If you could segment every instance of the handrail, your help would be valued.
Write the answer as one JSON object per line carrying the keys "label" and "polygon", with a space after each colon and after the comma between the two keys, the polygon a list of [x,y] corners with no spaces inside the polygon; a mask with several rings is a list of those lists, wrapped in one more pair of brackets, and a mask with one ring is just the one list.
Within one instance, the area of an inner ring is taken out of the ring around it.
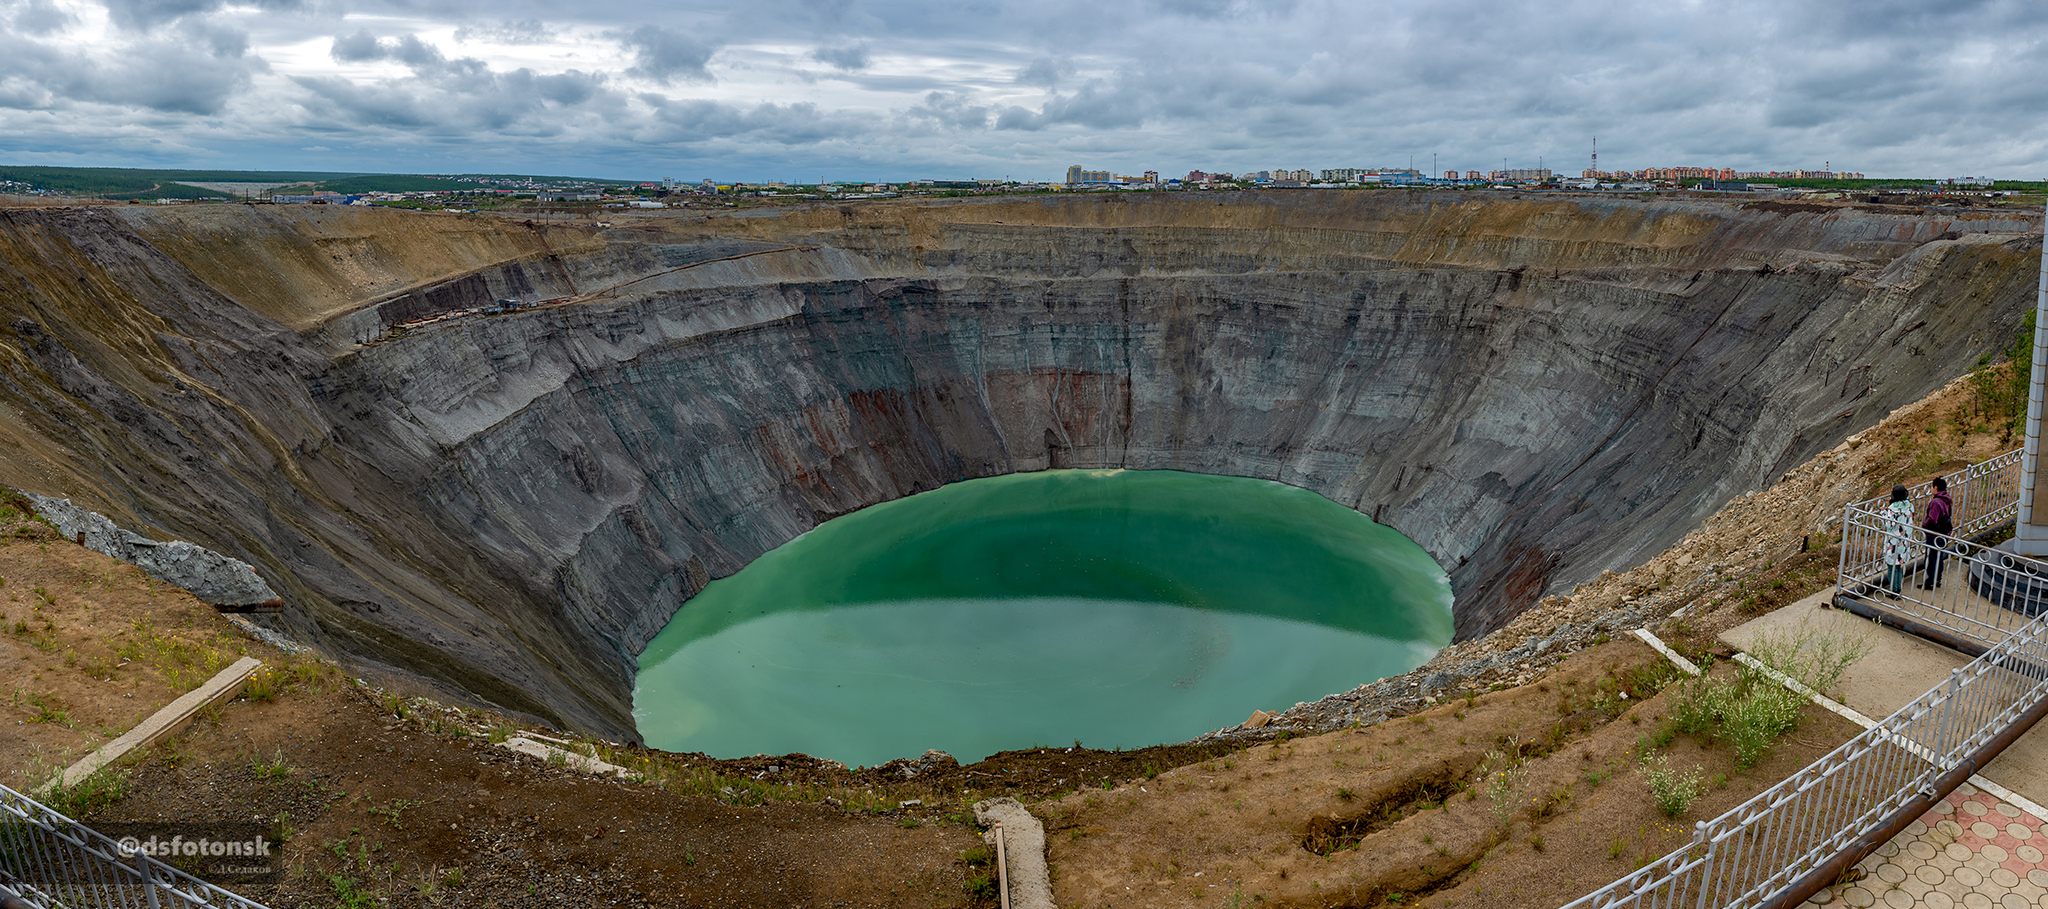
{"label": "handrail", "polygon": [[[1948,479],[1955,510],[1954,534],[1930,534],[1914,526],[1902,539],[1880,513],[1886,496],[1846,506],[1837,594],[1866,599],[1989,645],[1984,653],[1902,708],[1804,769],[1716,818],[1697,823],[1692,843],[1570,904],[1566,908],[1789,906],[1804,900],[1910,823],[2048,712],[2048,613],[2022,621],[2002,603],[2032,614],[2028,598],[2048,584],[2048,564],[1983,548],[1966,540],[2017,516],[2020,452],[2014,450],[1959,472]],[[1910,543],[1897,596],[1887,598],[1885,542]],[[1909,489],[1918,516],[1932,483]],[[1904,577],[1931,582],[1941,573],[1940,584],[1905,592]],[[1929,544],[1938,544],[1946,558],[1928,562]],[[1988,603],[1967,595],[1969,590],[1987,591]]]}
{"label": "handrail", "polygon": [[37,909],[108,906],[147,906],[153,909],[267,909],[263,905],[202,880],[141,851],[137,851],[6,786],[0,784],[0,884]]}
{"label": "handrail", "polygon": [[1794,904],[1832,881],[1823,870],[1858,860],[1885,840],[1871,834],[1904,825],[1990,760],[1987,750],[2007,739],[2023,718],[2036,718],[2048,701],[2048,677],[2033,669],[2048,660],[2048,618],[2037,618],[1912,702],[1797,773],[1714,819],[1698,822],[1691,843],[1567,907],[1714,907]]}
{"label": "handrail", "polygon": [[[2017,516],[2023,450],[2015,449],[1973,465],[1946,477],[1953,506],[1954,535],[1969,537]],[[1925,503],[1933,491],[1932,480],[1908,488],[1908,500],[1914,503],[1916,514],[1925,514]],[[1881,511],[1890,497],[1888,493],[1850,504],[1849,508],[1858,508],[1874,512]]]}

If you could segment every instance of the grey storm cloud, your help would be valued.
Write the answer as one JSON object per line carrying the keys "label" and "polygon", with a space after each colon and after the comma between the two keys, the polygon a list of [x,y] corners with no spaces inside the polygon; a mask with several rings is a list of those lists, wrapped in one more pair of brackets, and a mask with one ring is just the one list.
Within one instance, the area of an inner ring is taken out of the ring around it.
{"label": "grey storm cloud", "polygon": [[77,20],[70,13],[58,7],[50,0],[13,0],[13,2],[0,3],[0,23],[4,23],[9,29],[29,35],[38,36],[45,35],[73,24]]}
{"label": "grey storm cloud", "polygon": [[140,48],[112,66],[102,68],[67,86],[66,94],[72,98],[166,112],[206,115],[219,114],[233,95],[249,82],[250,72],[240,61],[193,53],[183,47],[156,44]]}
{"label": "grey storm cloud", "polygon": [[[187,17],[215,12],[227,6],[227,0],[104,0],[111,21],[126,28],[144,29]],[[302,9],[302,0],[253,0],[252,6],[268,12]]]}
{"label": "grey storm cloud", "polygon": [[858,117],[824,111],[813,103],[803,102],[787,104],[766,103],[746,106],[703,100],[673,101],[657,95],[643,95],[641,99],[655,109],[660,126],[653,134],[661,142],[698,143],[724,139],[743,138],[783,145],[796,145],[845,138],[859,134],[867,128]]}
{"label": "grey storm cloud", "polygon": [[855,71],[866,69],[870,64],[869,51],[865,43],[830,47],[820,47],[813,50],[811,54],[812,59],[846,71]]}
{"label": "grey storm cloud", "polygon": [[992,112],[990,106],[971,104],[972,97],[966,93],[933,91],[927,94],[924,100],[906,111],[909,119],[923,121],[951,129],[981,129],[987,127]]}
{"label": "grey storm cloud", "polygon": [[434,67],[446,64],[446,59],[437,48],[412,34],[390,40],[382,40],[363,28],[354,34],[335,38],[329,52],[335,60],[343,62],[365,62],[391,60],[406,64],[417,69]]}
{"label": "grey storm cloud", "polygon": [[610,36],[635,54],[635,65],[626,72],[632,75],[648,78],[661,83],[711,81],[712,77],[706,66],[717,47],[686,32],[664,26],[648,24],[611,32]]}
{"label": "grey storm cloud", "polygon": [[[748,5],[689,0],[666,5],[444,0],[0,0],[0,155],[24,148],[122,152],[105,134],[147,135],[210,154],[209,166],[266,149],[328,148],[319,161],[248,159],[248,166],[380,167],[413,147],[443,163],[467,153],[533,172],[577,166],[630,171],[690,155],[708,170],[797,163],[796,175],[851,161],[878,178],[989,171],[1056,178],[1070,162],[1128,172],[1396,165],[1437,152],[1444,167],[1547,166],[1576,171],[1596,134],[1608,167],[1689,164],[1753,169],[1836,166],[1913,177],[2048,167],[2048,92],[2035,87],[2048,62],[2048,4],[2005,0],[1733,0],[1720,4],[1563,0],[1537,9],[1483,0],[1088,0],[768,0]],[[106,28],[74,3],[104,3]],[[325,55],[298,51],[307,36],[323,36]]]}
{"label": "grey storm cloud", "polygon": [[0,106],[18,109],[58,109],[80,104],[96,104],[149,112],[202,115],[216,115],[266,67],[263,61],[247,55],[247,34],[223,24],[187,22],[156,36],[129,42],[107,60],[87,59],[80,50],[61,42],[38,42],[21,35],[0,37]]}
{"label": "grey storm cloud", "polygon": [[1105,90],[1101,85],[1090,83],[1072,94],[1050,98],[1035,112],[1016,105],[1006,109],[997,118],[998,129],[1037,131],[1056,126],[1067,125],[1098,129],[1134,128],[1143,125],[1142,100],[1131,93]]}
{"label": "grey storm cloud", "polygon": [[1062,80],[1072,76],[1076,70],[1071,62],[1048,57],[1039,57],[1017,71],[1013,81],[1022,84],[1052,88],[1057,86]]}
{"label": "grey storm cloud", "polygon": [[[601,121],[618,113],[624,98],[608,87],[606,75],[573,70],[554,74],[537,73],[527,67],[501,72],[469,57],[450,60],[412,50],[402,40],[381,45],[386,55],[369,59],[399,59],[414,67],[412,76],[362,83],[339,77],[298,77],[293,80],[308,96],[301,102],[324,118],[384,128],[431,128],[436,130],[507,131],[520,135],[553,134],[567,128],[561,117],[566,113],[590,115]],[[410,51],[417,64],[400,56]]]}

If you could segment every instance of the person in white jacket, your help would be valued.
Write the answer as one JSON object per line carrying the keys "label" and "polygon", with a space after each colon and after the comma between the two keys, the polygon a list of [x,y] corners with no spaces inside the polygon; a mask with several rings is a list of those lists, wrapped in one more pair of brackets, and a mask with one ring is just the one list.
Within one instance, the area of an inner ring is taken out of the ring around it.
{"label": "person in white jacket", "polygon": [[1915,526],[1915,513],[1905,486],[1895,485],[1892,490],[1890,500],[1883,510],[1883,524],[1885,535],[1883,555],[1887,567],[1885,584],[1887,597],[1895,599],[1902,590],[1905,567],[1916,553],[1917,547],[1913,537]]}

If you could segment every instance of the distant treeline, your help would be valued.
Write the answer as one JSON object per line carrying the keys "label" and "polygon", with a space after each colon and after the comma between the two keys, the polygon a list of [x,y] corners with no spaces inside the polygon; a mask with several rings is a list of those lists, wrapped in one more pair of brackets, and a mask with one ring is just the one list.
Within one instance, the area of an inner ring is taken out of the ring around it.
{"label": "distant treeline", "polygon": [[506,175],[478,175],[468,181],[441,176],[331,172],[152,169],[24,166],[0,166],[0,181],[15,181],[39,189],[74,195],[95,195],[113,199],[186,199],[227,195],[223,192],[190,185],[194,183],[258,183],[285,184],[295,191],[326,190],[343,193],[489,190],[499,181],[581,181],[611,185],[629,185],[629,181],[597,180],[588,178]]}
{"label": "distant treeline", "polygon": [[250,182],[271,183],[328,181],[355,175],[345,173],[323,172],[275,172],[253,171],[51,167],[0,165],[0,181],[15,181],[40,189],[78,195],[95,194],[113,198],[192,198],[223,193],[180,184],[184,182]]}
{"label": "distant treeline", "polygon": [[373,192],[472,191],[488,189],[487,185],[440,177],[404,175],[364,175],[324,181],[313,185],[314,189],[350,194]]}

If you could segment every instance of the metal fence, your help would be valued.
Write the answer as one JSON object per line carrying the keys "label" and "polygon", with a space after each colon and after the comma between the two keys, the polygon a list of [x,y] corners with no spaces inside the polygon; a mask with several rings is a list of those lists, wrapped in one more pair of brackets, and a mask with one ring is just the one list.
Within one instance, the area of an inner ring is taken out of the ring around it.
{"label": "metal fence", "polygon": [[[1971,537],[2016,518],[2022,479],[2022,449],[2015,449],[1946,476],[1953,507],[1953,535],[1961,537]],[[1908,500],[1913,504],[1916,515],[1924,515],[1926,502],[1934,492],[1932,480],[1908,488]],[[1876,497],[1849,504],[1849,511],[1880,512],[1889,500],[1889,491]]]}
{"label": "metal fence", "polygon": [[124,850],[120,843],[61,814],[8,787],[0,786],[0,884],[41,909],[84,909],[88,907],[122,907],[126,909],[261,909],[266,907],[201,880],[146,854]]}
{"label": "metal fence", "polygon": [[[2016,518],[2022,478],[2022,449],[2015,449],[1969,467],[1946,478],[1954,508],[1954,535],[1969,537]],[[1933,492],[1932,481],[1908,488],[1908,497],[1915,505],[1917,514],[1924,514],[1924,504]],[[1849,506],[1872,511],[1880,510],[1889,499],[1888,493]]]}
{"label": "metal fence", "polygon": [[[1576,907],[1710,907],[1779,905],[1814,892],[1931,806],[2048,709],[2048,616],[2024,620],[1989,604],[1968,602],[1972,569],[1987,578],[2048,571],[2048,565],[2007,556],[1980,560],[1972,547],[1952,557],[1943,587],[1883,603],[1988,644],[1990,649],[1931,690],[1813,764],[1721,816],[1697,823],[1692,843],[1567,906]],[[1958,536],[1975,535],[2017,515],[2018,451],[1987,461],[1949,479]],[[1843,592],[1871,594],[1883,583],[1883,522],[1876,501],[1847,506],[1841,580]],[[1914,490],[1917,516],[1930,487]],[[1941,541],[1962,548],[1964,541],[1948,536]]]}
{"label": "metal fence", "polygon": [[[1935,625],[1989,646],[2003,640],[2017,623],[2004,591],[2032,589],[2037,569],[2048,572],[2048,566],[2022,557],[1990,552],[1969,539],[2016,518],[2020,487],[2019,451],[2015,450],[1951,476],[1949,490],[1954,506],[1954,534],[1933,535],[1917,527],[1933,489],[1929,483],[1908,490],[1914,518],[1902,536],[1885,516],[1888,494],[1846,506],[1839,575],[1842,591],[1911,618]],[[1900,588],[1895,594],[1888,589],[1886,545],[1896,540],[1909,555],[1898,569]],[[1921,587],[1932,579],[1927,558],[1937,543],[1943,557],[1938,560],[1940,586]]]}
{"label": "metal fence", "polygon": [[1917,814],[1964,779],[1981,761],[1981,753],[2048,697],[2048,622],[2036,619],[1954,674],[1951,678],[1798,773],[1717,818],[1697,823],[1693,842],[1613,884],[1569,904],[1573,907],[1716,907],[1761,905],[1822,875],[1821,884],[1830,882],[1829,863],[1861,845],[1864,852],[1889,838],[1871,836]]}
{"label": "metal fence", "polygon": [[[2004,639],[2019,622],[2019,616],[2002,606],[2003,597],[1981,595],[2003,586],[1992,579],[1999,578],[2023,585],[2032,582],[2024,567],[2032,560],[1992,551],[1965,539],[1910,529],[1902,547],[1907,553],[1905,564],[1889,566],[1884,555],[1888,543],[1897,545],[1899,536],[1882,515],[1851,506],[1845,517],[1839,592],[1990,646]],[[1936,573],[1928,570],[1927,557],[1938,546],[1943,557]],[[1921,587],[1938,572],[1939,586]],[[1895,593],[1889,587],[1895,582],[1899,588]]]}

